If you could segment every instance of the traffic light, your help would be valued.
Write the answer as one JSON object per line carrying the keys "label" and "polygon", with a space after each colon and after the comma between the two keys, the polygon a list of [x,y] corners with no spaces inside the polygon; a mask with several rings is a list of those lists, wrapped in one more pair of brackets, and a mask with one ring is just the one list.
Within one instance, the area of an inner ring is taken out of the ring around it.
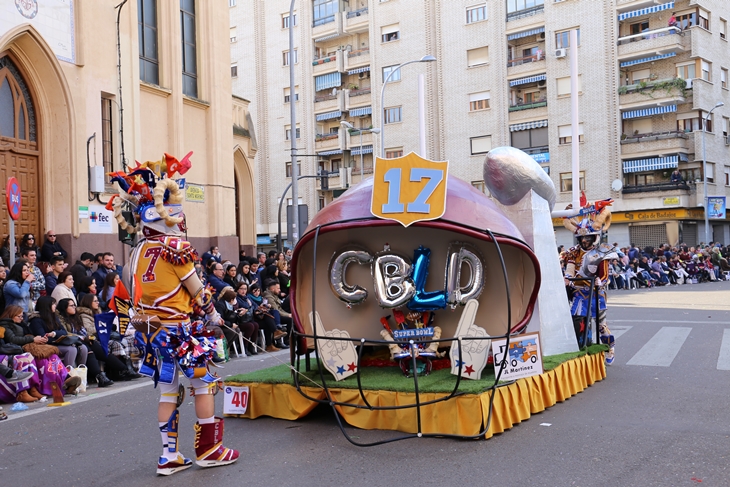
{"label": "traffic light", "polygon": [[326,171],[321,170],[320,172],[320,176],[321,190],[325,191],[329,189],[328,182],[328,176],[326,172]]}

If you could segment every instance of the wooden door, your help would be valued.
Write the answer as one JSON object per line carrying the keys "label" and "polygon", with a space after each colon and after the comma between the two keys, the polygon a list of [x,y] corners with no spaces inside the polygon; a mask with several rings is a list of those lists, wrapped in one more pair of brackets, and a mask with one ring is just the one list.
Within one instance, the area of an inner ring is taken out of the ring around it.
{"label": "wooden door", "polygon": [[21,217],[15,222],[15,232],[18,242],[24,233],[35,234],[37,246],[42,243],[41,214],[41,197],[40,192],[38,134],[36,124],[36,114],[32,98],[25,82],[10,57],[0,57],[0,184],[2,192],[0,225],[3,242],[9,231],[8,223],[9,219],[5,202],[5,191],[8,177],[15,177],[21,185],[22,208]]}

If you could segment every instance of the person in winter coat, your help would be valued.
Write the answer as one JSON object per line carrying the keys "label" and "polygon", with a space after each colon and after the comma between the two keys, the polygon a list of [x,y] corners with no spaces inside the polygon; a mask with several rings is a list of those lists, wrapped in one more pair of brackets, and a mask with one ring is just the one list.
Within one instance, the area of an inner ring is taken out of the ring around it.
{"label": "person in winter coat", "polygon": [[67,252],[60,245],[57,240],[56,231],[50,230],[46,234],[46,239],[41,248],[40,261],[45,262],[50,262],[53,257],[59,257],[65,260],[68,256]]}
{"label": "person in winter coat", "polygon": [[75,304],[77,303],[76,298],[74,284],[74,276],[68,271],[64,271],[59,276],[57,282],[57,286],[55,287],[51,296],[59,303],[64,299],[71,299]]}
{"label": "person in winter coat", "polygon": [[6,308],[12,305],[20,306],[24,313],[28,314],[30,302],[30,289],[31,283],[35,280],[35,276],[31,272],[28,262],[24,259],[20,259],[13,265],[3,289],[5,300]]}
{"label": "person in winter coat", "polygon": [[57,347],[60,352],[61,359],[65,365],[75,367],[77,364],[77,356],[79,360],[78,364],[85,364],[88,356],[88,350],[85,345],[63,345],[59,343],[65,338],[69,336],[66,330],[61,323],[56,313],[56,300],[49,296],[41,296],[36,304],[36,310],[29,315],[29,321],[30,331],[36,336],[48,337],[50,343]]}

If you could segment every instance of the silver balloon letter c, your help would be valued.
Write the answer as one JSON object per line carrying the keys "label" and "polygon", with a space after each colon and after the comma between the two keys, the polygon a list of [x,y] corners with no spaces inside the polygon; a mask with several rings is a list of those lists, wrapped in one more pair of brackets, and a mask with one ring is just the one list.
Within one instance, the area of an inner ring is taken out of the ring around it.
{"label": "silver balloon letter c", "polygon": [[366,251],[358,249],[347,249],[333,257],[330,263],[329,279],[331,288],[337,297],[349,305],[358,304],[362,303],[368,296],[367,290],[358,285],[349,285],[345,280],[345,276],[347,267],[350,263],[369,264],[372,260],[372,256]]}

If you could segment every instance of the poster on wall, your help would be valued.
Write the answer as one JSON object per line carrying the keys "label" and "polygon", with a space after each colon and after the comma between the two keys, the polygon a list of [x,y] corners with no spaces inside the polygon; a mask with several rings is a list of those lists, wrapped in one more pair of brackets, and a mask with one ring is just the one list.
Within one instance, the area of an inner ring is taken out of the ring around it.
{"label": "poster on wall", "polygon": [[98,205],[91,205],[88,207],[89,219],[89,232],[93,234],[109,234],[114,233],[114,227],[117,226],[113,216],[113,212],[108,210],[104,206]]}
{"label": "poster on wall", "polygon": [[23,24],[30,24],[37,30],[51,48],[58,59],[66,62],[75,63],[74,0],[7,0],[8,7],[3,7],[3,14],[0,18],[0,37],[13,28]]}
{"label": "poster on wall", "polygon": [[708,219],[726,219],[726,196],[709,196],[708,199]]}

